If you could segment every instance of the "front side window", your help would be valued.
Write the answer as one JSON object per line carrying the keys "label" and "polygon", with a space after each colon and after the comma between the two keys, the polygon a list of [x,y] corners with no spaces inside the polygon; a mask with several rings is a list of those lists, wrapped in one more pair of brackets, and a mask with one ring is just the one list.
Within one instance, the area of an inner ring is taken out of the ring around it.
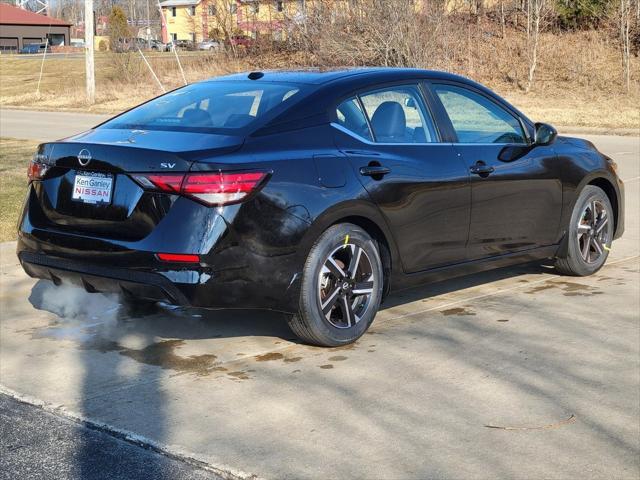
{"label": "front side window", "polygon": [[354,97],[342,102],[336,109],[337,123],[351,132],[370,141],[372,140],[368,125],[367,120],[356,98]]}
{"label": "front side window", "polygon": [[482,95],[461,87],[443,84],[434,86],[435,91],[447,112],[460,143],[508,143],[523,144],[527,143],[523,129],[518,119],[492,101]]}
{"label": "front side window", "polygon": [[293,98],[298,98],[301,87],[290,84],[248,82],[224,82],[220,81],[192,84],[157,98],[109,121],[99,128],[129,129],[231,133],[249,126],[268,112],[291,102]]}
{"label": "front side window", "polygon": [[423,106],[417,87],[413,86],[401,86],[377,91],[361,95],[361,100],[369,120],[376,143],[428,143],[435,142],[435,132],[432,122]]}

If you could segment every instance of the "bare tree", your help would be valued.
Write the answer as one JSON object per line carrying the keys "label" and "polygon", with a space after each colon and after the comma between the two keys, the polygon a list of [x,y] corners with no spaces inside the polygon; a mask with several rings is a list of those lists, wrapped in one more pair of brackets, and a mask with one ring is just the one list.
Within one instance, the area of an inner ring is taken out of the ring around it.
{"label": "bare tree", "polygon": [[619,0],[618,11],[619,29],[622,57],[623,81],[627,94],[630,90],[630,81],[631,43],[630,36],[631,14],[631,0]]}
{"label": "bare tree", "polygon": [[550,8],[549,0],[527,0],[526,12],[527,26],[526,47],[528,67],[527,74],[527,82],[524,91],[529,92],[533,85],[539,57],[540,37],[541,30],[545,27]]}

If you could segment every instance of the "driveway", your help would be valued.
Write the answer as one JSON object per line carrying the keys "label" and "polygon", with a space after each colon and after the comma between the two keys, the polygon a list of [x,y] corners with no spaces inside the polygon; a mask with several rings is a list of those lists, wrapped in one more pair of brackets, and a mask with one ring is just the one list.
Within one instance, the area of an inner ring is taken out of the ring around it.
{"label": "driveway", "polygon": [[353,346],[328,350],[297,344],[280,314],[257,312],[210,312],[166,307],[144,315],[127,313],[114,298],[35,281],[22,274],[10,243],[1,245],[0,383],[4,392],[75,418],[82,418],[180,456],[204,462],[215,471],[272,478],[622,478],[637,479],[640,475],[640,223],[639,211],[640,141],[637,137],[588,137],[617,161],[626,184],[627,213],[625,237],[614,243],[608,264],[595,276],[583,278],[557,276],[549,265],[507,268],[406,291],[391,297],[367,334]]}

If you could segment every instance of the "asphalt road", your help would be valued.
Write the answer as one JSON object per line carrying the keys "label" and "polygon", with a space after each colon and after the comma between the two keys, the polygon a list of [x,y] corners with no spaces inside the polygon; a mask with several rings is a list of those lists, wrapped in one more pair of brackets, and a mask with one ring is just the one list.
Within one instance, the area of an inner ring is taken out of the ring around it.
{"label": "asphalt road", "polygon": [[124,479],[133,480],[165,479],[180,480],[221,480],[220,476],[179,460],[169,458],[158,453],[77,423],[63,417],[44,411],[40,408],[20,402],[8,396],[0,394],[0,479],[7,480],[49,480],[53,479],[104,480]]}
{"label": "asphalt road", "polygon": [[[119,306],[117,299],[28,279],[19,268],[11,243],[0,244],[0,300],[3,310],[0,325],[0,390],[29,396],[53,409],[132,434],[182,458],[189,457],[241,477],[253,474],[269,478],[595,478],[638,479],[640,467],[640,138],[590,136],[597,146],[615,159],[626,182],[627,230],[623,238],[615,242],[607,265],[596,275],[584,278],[557,276],[549,266],[530,265],[497,270],[403,292],[390,297],[369,332],[356,345],[332,350],[297,344],[280,315],[260,312],[217,312],[164,308],[136,316]],[[88,447],[79,443],[68,464],[87,456]]]}
{"label": "asphalt road", "polygon": [[0,108],[0,136],[5,137],[18,138],[42,141],[51,141],[67,137],[80,132],[87,130],[111,117],[111,115],[86,114],[74,112],[56,112],[23,110]]}

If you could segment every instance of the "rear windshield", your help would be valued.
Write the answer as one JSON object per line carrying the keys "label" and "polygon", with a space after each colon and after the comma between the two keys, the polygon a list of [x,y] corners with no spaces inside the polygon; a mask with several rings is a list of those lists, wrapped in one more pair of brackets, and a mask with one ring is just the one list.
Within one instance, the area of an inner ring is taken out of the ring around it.
{"label": "rear windshield", "polygon": [[255,122],[273,109],[281,109],[300,96],[300,86],[291,84],[247,82],[206,82],[186,86],[150,101],[103,124],[100,128],[162,130],[196,132],[233,133],[251,126]]}

